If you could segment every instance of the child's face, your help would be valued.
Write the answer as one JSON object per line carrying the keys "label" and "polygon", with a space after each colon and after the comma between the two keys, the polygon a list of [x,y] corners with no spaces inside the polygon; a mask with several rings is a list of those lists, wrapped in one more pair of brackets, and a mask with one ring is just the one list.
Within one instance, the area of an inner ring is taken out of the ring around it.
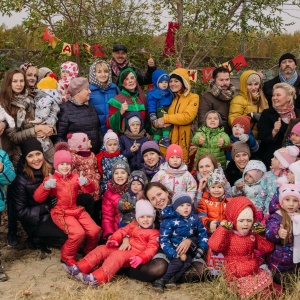
{"label": "child's face", "polygon": [[253,224],[253,220],[251,219],[238,219],[236,224],[236,228],[240,235],[245,236],[249,233],[251,229]]}
{"label": "child's face", "polygon": [[146,152],[143,156],[143,157],[145,164],[149,166],[149,167],[153,167],[154,166],[158,163],[159,159],[159,154],[153,151],[148,151],[150,152]]}
{"label": "child's face", "polygon": [[184,203],[180,205],[179,205],[176,210],[180,215],[185,217],[189,216],[192,210],[192,207],[190,203]]}
{"label": "child's face", "polygon": [[142,215],[144,216],[140,216],[137,220],[138,223],[140,227],[144,228],[148,228],[152,226],[154,222],[154,220],[153,216],[147,215]]}
{"label": "child's face", "polygon": [[206,126],[209,128],[215,128],[219,127],[220,124],[218,115],[215,113],[209,113],[206,119]]}
{"label": "child's face", "polygon": [[289,170],[287,176],[288,181],[290,184],[294,184],[295,182],[295,176],[293,172]]}
{"label": "child's face", "polygon": [[95,72],[96,77],[99,82],[102,83],[106,83],[108,80],[109,75],[109,71],[108,70],[106,66],[106,68],[101,65],[96,65]]}
{"label": "child's face", "polygon": [[163,90],[167,89],[169,85],[168,81],[164,80],[158,83],[158,87]]}
{"label": "child's face", "polygon": [[134,122],[129,126],[130,130],[133,134],[138,134],[140,131],[140,127],[141,127],[140,123],[136,121],[137,122]]}
{"label": "child's face", "polygon": [[289,213],[293,213],[297,211],[298,211],[299,203],[299,199],[293,196],[288,196],[283,199],[281,207],[287,212]]}
{"label": "child's face", "polygon": [[126,170],[122,169],[116,169],[114,173],[113,174],[113,178],[115,183],[119,185],[123,185],[124,184],[128,181],[128,172],[127,174]]}
{"label": "child's face", "polygon": [[57,169],[58,172],[64,175],[67,175],[71,170],[71,164],[67,163],[68,162],[65,162],[58,164]]}
{"label": "child's face", "polygon": [[62,69],[61,72],[61,78],[67,78],[69,74],[69,70],[65,69]]}
{"label": "child's face", "polygon": [[274,169],[279,169],[280,167],[280,161],[274,156],[271,160],[271,168]]}
{"label": "child's face", "polygon": [[217,198],[224,197],[222,196],[226,193],[225,192],[223,184],[219,183],[214,183],[209,186],[209,191],[212,196],[216,198]]}
{"label": "child's face", "polygon": [[294,133],[291,133],[290,139],[293,144],[296,145],[300,145],[300,136],[293,132]]}
{"label": "child's face", "polygon": [[214,170],[214,165],[210,158],[206,157],[202,159],[201,159],[198,164],[198,171],[200,174],[201,178],[206,178],[210,175],[208,174]]}
{"label": "child's face", "polygon": [[239,124],[235,124],[232,128],[232,133],[234,137],[238,138],[240,135],[245,133],[244,131],[244,127]]}
{"label": "child's face", "polygon": [[181,167],[182,161],[181,157],[177,156],[171,156],[168,161],[169,166],[170,166],[174,168],[178,168],[180,165]]}
{"label": "child's face", "polygon": [[255,183],[255,179],[247,172],[244,177],[244,179],[245,183],[250,184],[251,184]]}
{"label": "child's face", "polygon": [[113,152],[117,151],[118,147],[118,141],[114,140],[110,140],[106,143],[105,147],[107,152],[110,153],[115,153]]}
{"label": "child's face", "polygon": [[137,181],[133,181],[131,184],[131,191],[136,194],[141,191],[142,191],[143,187],[142,189],[142,185],[141,183]]}
{"label": "child's face", "polygon": [[257,82],[252,82],[249,84],[247,84],[247,88],[250,93],[254,95],[256,95],[258,93],[260,86],[261,85]]}

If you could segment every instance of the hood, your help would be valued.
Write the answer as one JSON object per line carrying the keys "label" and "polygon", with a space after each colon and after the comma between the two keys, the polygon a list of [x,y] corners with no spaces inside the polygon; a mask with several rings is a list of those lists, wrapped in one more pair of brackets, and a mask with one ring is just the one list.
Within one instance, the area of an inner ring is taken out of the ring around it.
{"label": "hood", "polygon": [[236,229],[236,224],[237,218],[240,213],[245,207],[250,206],[253,211],[254,219],[254,223],[256,220],[256,209],[253,203],[246,197],[242,196],[238,196],[238,197],[233,198],[226,204],[225,215],[225,219],[229,222],[233,222],[233,228]]}
{"label": "hood", "polygon": [[[111,65],[105,61],[103,60],[97,60],[99,61],[95,61],[90,67],[89,72],[89,83],[99,88],[105,88],[109,87],[112,82],[112,76]],[[96,65],[100,63],[102,63],[106,65],[108,69],[108,80],[105,86],[96,78]]]}
{"label": "hood", "polygon": [[[252,74],[255,74],[259,76],[260,78],[260,76],[256,71],[252,70],[248,70],[244,72],[243,72],[240,78],[240,88],[239,95],[240,95],[245,98],[248,98],[247,87],[247,81],[248,77]],[[261,89],[261,84],[260,87]]]}
{"label": "hood", "polygon": [[58,105],[62,104],[62,96],[60,92],[57,91],[59,90],[53,89],[45,89],[41,90],[37,89],[37,94],[35,98],[35,102],[36,102],[42,98],[49,97],[53,99]]}
{"label": "hood", "polygon": [[171,168],[168,163],[169,162],[167,162],[163,163],[160,167],[160,170],[163,170],[170,174],[175,175],[173,176],[180,175],[181,175],[187,171],[187,166],[186,164],[182,164],[178,169]]}
{"label": "hood", "polygon": [[158,85],[159,81],[163,75],[164,75],[168,76],[169,79],[169,76],[164,70],[155,70],[152,75],[152,82],[155,88],[158,88]]}
{"label": "hood", "polygon": [[[126,68],[120,72],[118,79],[118,85],[119,87],[123,87],[122,80],[122,75],[126,72],[132,72],[134,75],[137,81],[137,75],[135,71],[131,68]],[[138,86],[138,81],[137,84]]]}
{"label": "hood", "polygon": [[68,76],[63,80],[66,81],[70,81],[70,80],[75,78],[78,77],[79,70],[78,65],[74,62],[69,61],[62,63],[60,67],[60,71],[62,72],[62,70],[67,70],[68,72]]}
{"label": "hood", "polygon": [[[243,172],[243,180],[247,171],[254,170],[259,170],[263,172],[264,175],[267,171],[265,164],[261,161],[257,160],[250,160],[246,166]],[[262,178],[257,182],[256,183],[260,182]]]}
{"label": "hood", "polygon": [[181,77],[184,84],[185,89],[184,94],[184,96],[186,96],[190,93],[191,89],[191,85],[189,76],[187,70],[186,70],[182,68],[177,68],[179,69],[176,69],[168,75],[171,76],[173,74],[175,74]]}
{"label": "hood", "polygon": [[130,131],[129,124],[128,126],[128,121],[130,118],[135,116],[139,118],[141,122],[140,133],[144,128],[144,123],[142,117],[140,113],[136,111],[137,112],[132,111],[134,112],[130,112],[125,115],[125,128],[129,131]]}

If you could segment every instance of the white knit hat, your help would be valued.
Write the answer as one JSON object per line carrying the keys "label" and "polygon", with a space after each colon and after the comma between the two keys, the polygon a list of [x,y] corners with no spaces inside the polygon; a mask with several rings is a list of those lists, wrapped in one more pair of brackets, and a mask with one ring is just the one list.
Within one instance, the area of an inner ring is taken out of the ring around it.
{"label": "white knit hat", "polygon": [[107,132],[104,136],[104,145],[105,149],[106,147],[107,142],[111,140],[116,140],[119,144],[119,142],[117,134],[110,129],[109,128]]}
{"label": "white knit hat", "polygon": [[274,156],[279,160],[281,169],[285,169],[288,168],[291,163],[295,162],[297,157],[299,154],[299,148],[296,146],[288,146],[279,149],[274,152]]}
{"label": "white knit hat", "polygon": [[136,215],[136,219],[137,219],[142,216],[153,216],[153,217],[155,220],[156,212],[154,208],[151,203],[147,200],[138,200],[136,203],[135,207]]}
{"label": "white knit hat", "polygon": [[248,206],[244,208],[240,213],[237,218],[237,220],[245,219],[248,220],[252,220],[252,221],[254,220],[253,209],[252,211],[251,207]]}

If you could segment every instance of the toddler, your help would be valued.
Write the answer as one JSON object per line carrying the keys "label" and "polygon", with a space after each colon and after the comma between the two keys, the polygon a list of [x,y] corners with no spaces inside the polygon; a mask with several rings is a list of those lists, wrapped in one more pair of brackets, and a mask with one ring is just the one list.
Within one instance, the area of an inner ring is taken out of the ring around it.
{"label": "toddler", "polygon": [[[169,75],[163,70],[155,70],[152,75],[152,82],[155,88],[149,92],[147,96],[148,112],[150,116],[150,119],[152,123],[154,128],[156,128],[157,124],[157,119],[163,117],[164,114],[168,113],[169,106],[171,105],[174,96],[169,87]],[[154,138],[154,141],[163,147],[167,148],[171,145],[169,137],[171,126],[167,126],[169,127],[159,128],[155,129]]]}
{"label": "toddler", "polygon": [[35,201],[40,203],[45,201],[48,196],[54,196],[58,199],[57,203],[50,211],[53,222],[68,235],[68,239],[61,248],[61,260],[70,267],[76,263],[76,254],[84,240],[86,242],[83,249],[84,253],[88,253],[97,246],[100,235],[101,228],[95,223],[87,212],[81,206],[77,206],[76,202],[79,188],[86,193],[90,193],[94,191],[95,187],[94,182],[82,176],[82,171],[79,175],[72,172],[72,159],[68,144],[64,142],[62,142],[55,145],[54,164],[55,173],[45,178],[43,183],[36,189],[33,196]]}
{"label": "toddler", "polygon": [[192,140],[193,144],[198,147],[195,157],[196,161],[200,155],[205,153],[209,153],[213,154],[221,165],[223,169],[225,169],[226,163],[226,159],[225,155],[224,150],[230,143],[230,139],[228,135],[224,132],[224,127],[221,126],[222,122],[220,114],[216,111],[212,110],[207,112],[204,118],[204,124],[197,131],[195,135]]}
{"label": "toddler", "polygon": [[[169,287],[176,287],[176,283],[184,273],[190,266],[192,261],[203,259],[208,248],[207,243],[207,235],[206,230],[192,209],[192,198],[185,192],[177,192],[172,199],[172,204],[164,208],[161,213],[162,222],[160,228],[160,237],[159,239],[161,248],[164,252],[169,260],[168,268],[164,276],[153,283],[152,287],[159,292],[163,292],[165,286]],[[177,250],[178,245],[185,239],[190,239],[193,241],[188,250]]]}
{"label": "toddler", "polygon": [[10,129],[11,128],[15,128],[15,122],[13,118],[13,117],[10,116],[0,104],[0,122],[5,121],[6,121]]}
{"label": "toddler", "polygon": [[[136,219],[126,226],[117,230],[104,245],[99,246],[88,254],[75,265],[71,266],[63,265],[64,269],[70,274],[85,284],[95,287],[111,280],[118,271],[123,267],[130,267],[137,268],[140,264],[144,264],[150,261],[156,253],[159,247],[158,239],[159,235],[159,231],[154,228],[155,210],[149,201],[145,200],[139,200],[136,204],[136,212],[135,217]],[[130,246],[126,249],[122,250],[119,247],[125,237],[128,237]]]}
{"label": "toddler", "polygon": [[154,182],[159,182],[166,186],[169,190],[175,193],[184,191],[188,193],[193,200],[194,200],[197,188],[197,184],[194,178],[191,174],[187,169],[187,165],[183,162],[183,150],[179,145],[173,144],[167,149],[166,156],[166,162],[161,165],[159,170],[153,177],[151,181]]}
{"label": "toddler", "polygon": [[145,186],[148,182],[145,173],[142,171],[133,171],[130,175],[129,179],[129,183],[128,192],[124,193],[121,197],[118,204],[118,209],[120,213],[120,222],[119,227],[123,227],[127,225],[134,220],[135,209],[136,203],[143,195],[143,190]]}

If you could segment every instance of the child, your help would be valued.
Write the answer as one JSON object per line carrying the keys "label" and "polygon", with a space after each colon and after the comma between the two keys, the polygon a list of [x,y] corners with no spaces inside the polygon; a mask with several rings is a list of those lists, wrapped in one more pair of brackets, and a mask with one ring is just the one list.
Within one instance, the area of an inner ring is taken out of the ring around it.
{"label": "child", "polygon": [[109,108],[108,101],[116,96],[120,92],[118,86],[112,82],[111,68],[110,64],[102,60],[98,60],[93,63],[90,68],[89,73],[89,80],[91,93],[89,102],[95,107],[100,121],[102,134],[106,134],[108,129],[106,125],[106,119],[108,118],[108,114]]}
{"label": "child", "polygon": [[225,211],[225,220],[223,220],[210,238],[208,242],[209,247],[214,251],[223,254],[225,258],[224,265],[224,276],[229,288],[230,292],[237,292],[241,298],[250,298],[263,291],[266,295],[270,292],[269,288],[272,283],[272,278],[269,272],[260,267],[260,260],[255,254],[255,249],[265,253],[272,251],[274,247],[273,243],[269,242],[263,237],[251,231],[252,225],[255,220],[256,212],[255,207],[251,201],[245,197],[239,196],[231,200],[227,205]]}
{"label": "child", "polygon": [[[169,75],[163,70],[155,70],[152,75],[152,82],[155,88],[149,92],[147,96],[148,112],[150,116],[150,119],[152,123],[155,129],[157,125],[157,119],[161,117],[168,112],[169,107],[171,104],[174,96],[169,87]],[[160,144],[158,145],[167,148],[171,145],[169,137],[171,126],[169,126],[161,129],[159,128],[156,129],[154,135],[154,141]]]}
{"label": "child", "polygon": [[128,179],[130,174],[130,170],[129,166],[126,161],[121,160],[117,160],[112,167],[112,179],[108,183],[108,187],[106,191],[103,196],[102,209],[102,221],[103,239],[108,239],[118,228],[120,220],[120,214],[118,210],[118,204],[120,199],[122,195],[128,191]]}
{"label": "child", "polygon": [[285,146],[294,145],[298,147],[300,151],[300,122],[298,122],[292,129],[290,135],[287,139],[285,145]]}
{"label": "child", "polygon": [[[57,82],[54,78],[50,77],[46,77],[37,84],[38,92],[34,99],[36,108],[35,109],[35,120],[29,122],[35,125],[41,124],[42,125],[50,125],[54,126],[58,120],[57,115],[60,110],[59,106],[62,102],[61,94],[57,90]],[[52,147],[52,143],[49,137],[43,138],[37,138],[41,143],[44,152],[46,152]]]}
{"label": "child", "polygon": [[60,67],[61,73],[61,77],[58,82],[58,90],[62,96],[62,102],[66,102],[68,100],[69,96],[67,93],[67,90],[70,83],[72,79],[78,77],[79,70],[78,65],[74,62],[69,61],[62,63]]}
{"label": "child", "polygon": [[261,222],[263,219],[263,215],[264,203],[256,201],[262,198],[257,198],[258,194],[260,193],[261,189],[260,183],[265,173],[267,172],[266,167],[263,162],[256,160],[250,160],[246,166],[243,172],[243,178],[236,181],[234,186],[232,188],[232,197],[241,196],[245,196],[255,205],[257,212],[257,219]]}
{"label": "child", "polygon": [[300,184],[300,162],[299,160],[293,163],[289,166],[289,170],[287,176],[288,183],[293,184]]}
{"label": "child", "polygon": [[198,147],[198,149],[195,157],[196,161],[200,155],[206,153],[211,153],[215,156],[217,160],[221,165],[223,169],[225,169],[226,163],[226,159],[225,155],[224,150],[230,143],[230,139],[228,135],[224,132],[224,128],[221,126],[222,122],[220,114],[216,111],[212,110],[205,115],[204,120],[204,124],[197,131],[195,135],[192,140],[192,143]]}
{"label": "child", "polygon": [[[109,239],[105,245],[101,245],[92,251],[75,265],[70,267],[66,265],[62,265],[66,271],[85,284],[95,287],[111,280],[118,271],[123,267],[130,267],[137,268],[140,264],[144,264],[150,261],[156,253],[159,247],[158,239],[159,235],[159,231],[154,228],[155,210],[149,201],[145,200],[139,200],[136,205],[136,212],[135,217],[136,219],[126,226],[117,230]],[[129,237],[130,248],[123,250],[119,250],[119,246],[125,237]]]}
{"label": "child", "polygon": [[226,198],[225,193],[225,189],[226,179],[223,171],[219,169],[215,169],[215,170],[211,172],[207,180],[207,182],[209,193],[208,198],[203,198],[200,202],[198,206],[198,217],[209,233],[211,235],[216,229],[219,225],[221,221],[225,218],[225,209],[227,204],[232,198]]}
{"label": "child", "polygon": [[11,128],[15,128],[15,122],[13,118],[13,117],[10,116],[0,104],[0,122],[5,121],[6,121],[10,129]]}
{"label": "child", "polygon": [[128,192],[124,193],[121,197],[118,204],[118,209],[120,213],[120,221],[119,228],[123,227],[127,225],[134,220],[135,207],[136,203],[142,196],[144,187],[148,183],[146,175],[143,171],[133,171],[130,175],[129,179],[129,183]]}
{"label": "child", "polygon": [[183,161],[183,150],[179,145],[173,144],[167,149],[166,156],[166,162],[161,165],[159,170],[154,176],[151,181],[154,182],[159,182],[166,186],[169,190],[175,193],[184,191],[188,193],[193,200],[194,200],[197,188],[197,184],[195,180],[191,174],[187,169],[187,165]]}
{"label": "child", "polygon": [[[176,283],[189,267],[193,259],[199,260],[203,258],[208,248],[207,243],[207,234],[205,229],[195,213],[192,210],[192,200],[188,193],[180,192],[174,195],[172,199],[172,204],[163,209],[161,213],[162,222],[160,228],[160,245],[169,260],[168,268],[164,276],[153,283],[152,287],[159,292],[163,292],[165,286],[170,287],[176,287]],[[188,250],[178,252],[177,247],[184,239],[192,239],[196,244],[192,243]]]}
{"label": "child", "polygon": [[284,285],[291,282],[291,275],[296,274],[299,269],[300,257],[300,216],[299,212],[300,204],[300,185],[281,183],[279,190],[279,207],[275,213],[271,214],[267,222],[266,237],[269,241],[275,244],[275,248],[273,252],[268,255],[267,259],[268,267],[275,273],[273,279],[275,283]]}
{"label": "child", "polygon": [[104,136],[103,143],[102,147],[100,151],[96,156],[98,169],[101,177],[100,185],[102,196],[107,189],[108,182],[112,179],[112,166],[116,161],[121,160],[127,161],[126,157],[121,154],[119,146],[119,140],[117,135],[110,128]]}
{"label": "child", "polygon": [[240,116],[235,118],[232,124],[232,133],[230,136],[230,145],[226,150],[226,157],[227,161],[231,161],[232,160],[231,153],[231,144],[236,142],[239,141],[246,143],[247,143],[250,149],[251,153],[254,153],[258,151],[259,147],[259,145],[252,132],[250,125],[251,118],[248,116]]}
{"label": "child", "polygon": [[143,144],[149,140],[146,136],[146,132],[143,126],[143,121],[141,116],[139,112],[129,112],[125,117],[125,127],[126,129],[123,135],[120,136],[119,140],[121,153],[127,158],[131,171],[137,170],[141,170],[143,160],[140,149]]}
{"label": "child", "polygon": [[55,173],[45,178],[43,183],[36,189],[33,196],[35,200],[40,203],[46,200],[49,195],[54,196],[58,199],[57,203],[50,211],[53,222],[68,235],[68,239],[64,244],[61,250],[61,260],[70,267],[76,263],[76,253],[85,239],[84,253],[88,253],[96,247],[100,236],[101,227],[97,226],[88,213],[80,206],[75,205],[79,188],[84,192],[89,193],[93,192],[95,188],[93,181],[89,181],[87,178],[82,176],[82,171],[79,175],[71,172],[72,164],[72,159],[68,144],[64,142],[62,142],[55,145],[54,164]]}

